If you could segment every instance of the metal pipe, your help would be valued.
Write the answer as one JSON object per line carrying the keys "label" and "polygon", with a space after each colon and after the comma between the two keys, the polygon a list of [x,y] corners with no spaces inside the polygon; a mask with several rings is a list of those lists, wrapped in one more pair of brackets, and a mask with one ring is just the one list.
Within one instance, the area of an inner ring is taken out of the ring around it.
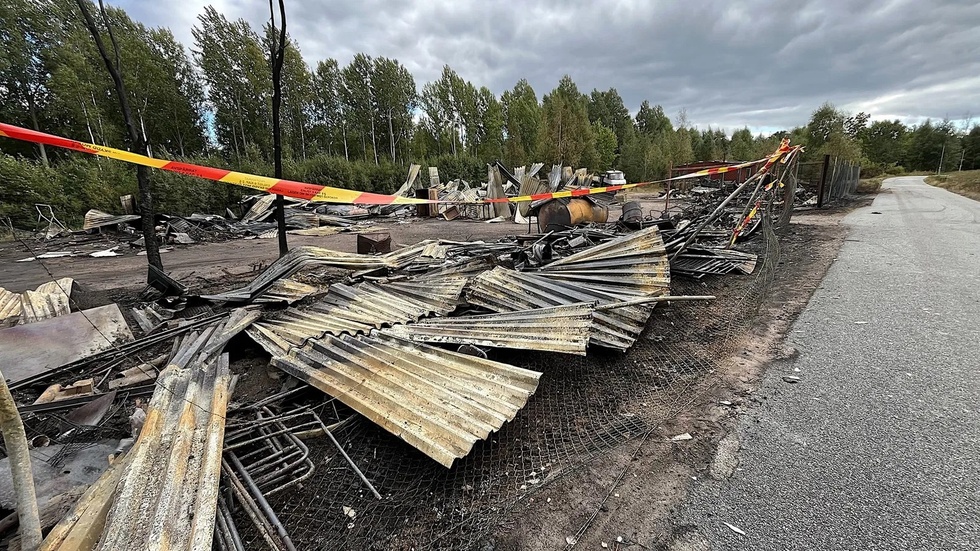
{"label": "metal pipe", "polygon": [[823,199],[830,160],[830,155],[826,154],[824,157],[819,181],[817,191],[817,208],[823,208]]}
{"label": "metal pipe", "polygon": [[246,551],[236,525],[228,508],[227,504],[224,499],[219,499],[218,504],[218,512],[217,519],[224,524],[223,529],[225,532],[225,538],[230,541],[236,551]]}
{"label": "metal pipe", "polygon": [[239,502],[262,536],[272,549],[277,550],[283,549],[275,540],[271,532],[273,528],[268,520],[262,513],[258,505],[243,485],[240,479],[237,475],[228,465],[227,461],[222,460],[222,467],[225,473],[225,478]]}
{"label": "metal pipe", "polygon": [[720,215],[722,211],[732,200],[743,192],[747,188],[749,184],[762,177],[764,173],[758,172],[748,179],[741,185],[737,188],[703,221],[699,225],[681,245],[679,249],[670,257],[670,261],[675,260],[680,254],[697,236],[705,227],[716,219]]}
{"label": "metal pipe", "polygon": [[226,445],[224,449],[228,451],[237,449],[249,444],[268,439],[270,437],[291,432],[292,430],[314,425],[316,425],[318,421],[312,421],[310,422],[304,423],[288,428],[285,427],[269,434],[257,437],[241,442],[237,442],[231,445]]}
{"label": "metal pipe", "polygon": [[355,464],[319,417],[314,415],[319,422],[324,432],[336,447],[343,457],[354,471],[361,479],[377,499],[382,500],[381,496],[370,482]]}
{"label": "metal pipe", "polygon": [[294,444],[303,451],[303,461],[309,466],[305,473],[298,477],[293,478],[293,479],[285,484],[281,485],[266,492],[267,495],[271,495],[278,492],[300,483],[311,477],[315,471],[315,466],[309,456],[309,448],[298,438],[293,435],[289,435],[290,438],[294,439]]}
{"label": "metal pipe", "polygon": [[266,518],[274,527],[282,542],[288,551],[297,551],[284,527],[258,487],[233,452],[227,452],[226,455],[234,467],[242,482],[247,486],[252,497]]}

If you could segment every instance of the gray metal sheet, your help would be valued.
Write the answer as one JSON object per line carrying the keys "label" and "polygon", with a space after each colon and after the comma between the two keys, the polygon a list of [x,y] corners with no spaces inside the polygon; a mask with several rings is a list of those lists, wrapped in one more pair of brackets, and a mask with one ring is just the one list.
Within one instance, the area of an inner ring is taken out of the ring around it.
{"label": "gray metal sheet", "polygon": [[86,357],[110,348],[116,344],[132,341],[134,337],[117,305],[112,304],[24,325],[20,325],[0,330],[0,368],[8,381],[13,383],[36,375],[48,370]]}
{"label": "gray metal sheet", "polygon": [[447,344],[463,344],[524,350],[537,350],[585,355],[593,320],[593,303],[579,303],[571,305],[486,315],[428,318],[412,324],[394,326],[381,332],[420,342]]}
{"label": "gray metal sheet", "polygon": [[[552,280],[540,274],[523,273],[499,267],[475,277],[467,287],[466,296],[468,302],[498,312],[509,312],[565,305],[584,302],[594,302],[598,304],[621,302],[637,298],[638,294],[619,294],[560,280]],[[591,344],[622,350],[630,348],[644,327],[653,309],[653,303],[621,308],[595,313],[590,338]]]}
{"label": "gray metal sheet", "polygon": [[89,230],[112,225],[116,225],[141,219],[141,215],[112,215],[96,209],[91,209],[85,215],[83,226],[83,230]]}
{"label": "gray metal sheet", "polygon": [[295,345],[300,345],[312,337],[319,337],[328,333],[333,335],[362,333],[387,325],[417,320],[432,313],[445,314],[455,309],[467,280],[464,276],[392,282],[386,284],[364,283],[353,286],[338,284],[332,285],[324,298],[310,307],[302,309],[290,308],[276,319],[263,321],[258,325]]}
{"label": "gray metal sheet", "polygon": [[670,282],[670,266],[659,229],[654,226],[605,242],[551,263],[541,269],[536,273],[552,279],[565,281],[594,289],[599,289],[622,294],[657,296],[668,293]]}
{"label": "gray metal sheet", "polygon": [[289,276],[302,269],[319,266],[324,266],[357,271],[374,270],[383,268],[398,269],[408,265],[419,256],[428,243],[425,242],[383,255],[365,255],[335,251],[318,247],[306,246],[293,248],[284,256],[275,261],[251,282],[242,288],[215,295],[207,295],[202,297],[210,300],[238,302],[248,302],[259,296],[277,280]]}

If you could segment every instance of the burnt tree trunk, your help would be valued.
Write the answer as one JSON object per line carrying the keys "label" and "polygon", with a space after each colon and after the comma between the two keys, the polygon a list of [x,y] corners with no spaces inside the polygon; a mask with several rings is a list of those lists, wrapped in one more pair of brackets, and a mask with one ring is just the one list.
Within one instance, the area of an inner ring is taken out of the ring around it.
{"label": "burnt tree trunk", "polygon": [[[122,69],[118,45],[114,37],[111,24],[105,10],[103,1],[99,0],[100,11],[112,45],[115,62],[110,59],[96,22],[89,10],[86,0],[76,0],[83,17],[85,25],[91,34],[115,86],[128,135],[136,153],[147,156],[148,150],[146,141],[134,125],[129,99],[122,77]],[[147,255],[147,263],[161,270],[163,266],[159,250],[159,245],[156,239],[149,168],[142,165],[137,165],[137,175],[139,206],[142,222],[142,229]]]}
{"label": "burnt tree trunk", "polygon": [[[280,109],[282,96],[281,87],[281,74],[284,58],[286,34],[286,26],[284,0],[279,0],[280,21],[281,25],[278,39],[275,38],[275,13],[273,9],[273,1],[270,0],[270,13],[272,18],[273,40],[271,55],[272,67],[273,94],[272,101],[274,163],[274,176],[278,179],[282,179],[282,159]],[[276,217],[278,229],[278,241],[280,258],[288,253],[284,207],[284,198],[281,194],[276,196]]]}

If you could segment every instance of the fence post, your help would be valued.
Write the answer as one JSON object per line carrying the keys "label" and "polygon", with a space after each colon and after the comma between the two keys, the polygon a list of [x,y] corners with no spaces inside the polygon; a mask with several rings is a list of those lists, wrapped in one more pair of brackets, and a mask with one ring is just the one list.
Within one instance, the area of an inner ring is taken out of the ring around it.
{"label": "fence post", "polygon": [[828,153],[824,158],[817,190],[817,208],[822,208],[826,181],[830,160],[830,156]]}

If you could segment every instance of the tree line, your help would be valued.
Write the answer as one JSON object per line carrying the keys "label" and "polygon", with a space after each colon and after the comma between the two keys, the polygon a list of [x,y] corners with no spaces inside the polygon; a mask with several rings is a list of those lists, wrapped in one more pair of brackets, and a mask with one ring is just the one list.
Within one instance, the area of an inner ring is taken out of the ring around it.
{"label": "tree line", "polygon": [[[980,127],[957,129],[948,120],[908,126],[898,121],[873,121],[865,113],[848,114],[828,104],[817,109],[806,125],[765,136],[743,128],[729,134],[722,128],[693,128],[683,111],[671,118],[661,106],[643,100],[633,116],[616,89],[581,91],[568,75],[541,96],[524,78],[500,95],[467,80],[447,65],[436,80],[421,85],[399,60],[359,53],[344,66],[335,59],[306,61],[294,40],[287,38],[282,70],[282,122],[283,168],[285,178],[387,193],[401,183],[409,163],[437,166],[444,178],[486,179],[486,163],[498,160],[511,167],[537,161],[601,170],[620,168],[631,182],[666,177],[671,166],[698,160],[752,160],[771,152],[785,135],[806,146],[810,158],[828,153],[859,161],[870,171],[943,169],[980,168]],[[120,49],[125,84],[134,113],[152,155],[267,175],[272,174],[271,67],[269,54],[274,36],[270,25],[257,29],[242,19],[232,20],[209,6],[198,17],[189,51],[167,28],[151,28],[131,19],[124,10],[108,7],[107,14]],[[0,0],[0,121],[123,149],[129,144],[114,87],[73,0]],[[120,194],[134,192],[133,167],[6,140],[0,142],[0,215],[30,220],[35,202],[54,204],[70,220],[91,207],[114,211]],[[154,172],[153,189],[160,211],[181,214],[204,210],[219,212],[239,199],[242,190],[168,173]]]}

